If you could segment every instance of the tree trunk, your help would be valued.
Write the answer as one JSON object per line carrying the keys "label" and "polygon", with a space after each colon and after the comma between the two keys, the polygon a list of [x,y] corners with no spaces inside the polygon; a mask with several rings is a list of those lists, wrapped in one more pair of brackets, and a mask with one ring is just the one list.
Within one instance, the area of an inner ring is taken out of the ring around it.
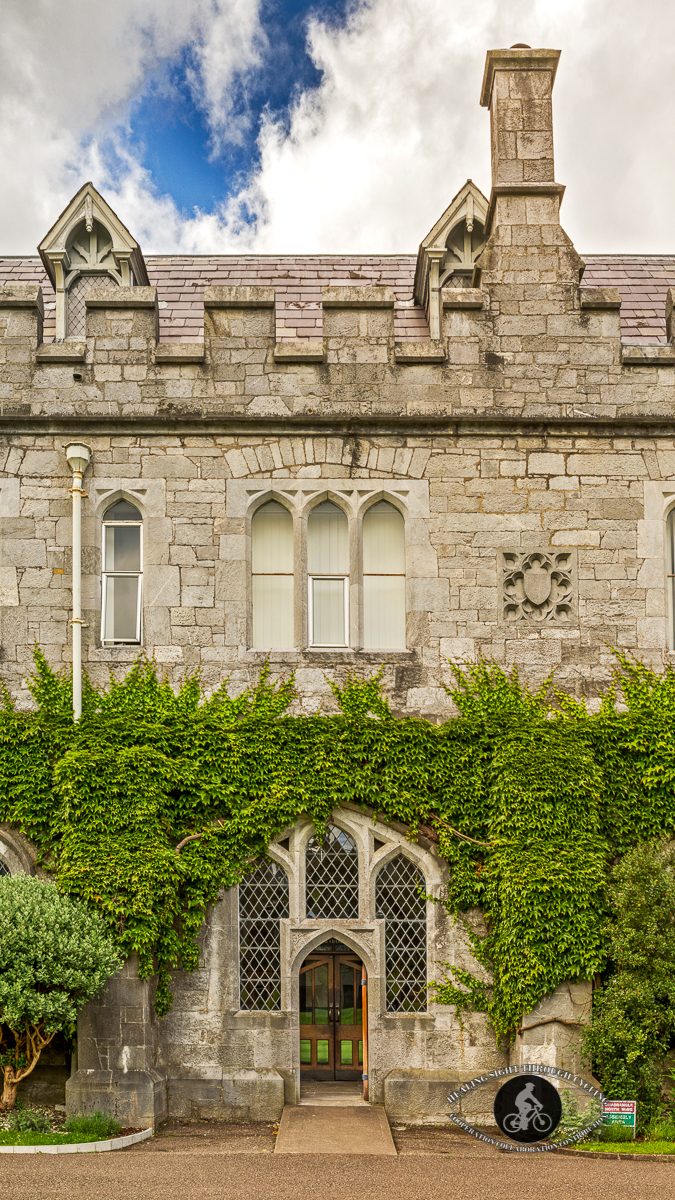
{"label": "tree trunk", "polygon": [[0,1111],[9,1111],[15,1107],[17,1090],[20,1080],[15,1077],[14,1069],[10,1066],[4,1066],[4,1083],[2,1095],[0,1102]]}
{"label": "tree trunk", "polygon": [[42,1049],[52,1041],[56,1034],[57,1030],[52,1031],[49,1035],[45,1036],[39,1027],[34,1026],[29,1029],[19,1032],[11,1030],[14,1035],[18,1050],[22,1042],[21,1056],[29,1060],[26,1066],[18,1067],[8,1064],[0,1067],[4,1074],[4,1083],[2,1096],[0,1100],[0,1111],[7,1111],[14,1108],[16,1101],[16,1094],[19,1083],[33,1071],[39,1060]]}

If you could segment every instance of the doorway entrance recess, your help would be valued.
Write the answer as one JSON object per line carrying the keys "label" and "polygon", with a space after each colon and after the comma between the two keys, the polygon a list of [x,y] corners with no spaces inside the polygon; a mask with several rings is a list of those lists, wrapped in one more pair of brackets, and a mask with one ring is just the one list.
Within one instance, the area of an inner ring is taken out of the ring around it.
{"label": "doorway entrance recess", "polygon": [[366,1074],[364,1046],[367,1054],[365,996],[365,968],[356,953],[332,937],[309,954],[300,968],[299,983],[300,1060],[301,1080],[332,1081],[360,1081]]}

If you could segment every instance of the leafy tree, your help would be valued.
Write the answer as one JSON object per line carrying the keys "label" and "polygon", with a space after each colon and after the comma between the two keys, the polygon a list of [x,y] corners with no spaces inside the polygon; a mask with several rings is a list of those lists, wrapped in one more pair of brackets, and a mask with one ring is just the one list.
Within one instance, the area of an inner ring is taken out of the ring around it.
{"label": "leafy tree", "polygon": [[19,1083],[35,1069],[42,1051],[59,1031],[74,1025],[78,1010],[97,993],[105,981],[121,964],[121,957],[101,917],[81,903],[61,894],[54,883],[44,882],[26,875],[0,878],[0,1065],[5,1079],[0,1107],[4,1110],[13,1108]]}
{"label": "leafy tree", "polygon": [[583,1046],[609,1098],[636,1099],[640,1106],[642,1124],[651,1120],[660,1104],[663,1061],[675,1036],[675,846],[655,843],[636,846],[615,866],[608,895],[612,913],[608,926],[609,954],[609,975],[603,987],[595,994],[592,1024],[583,1032]]}

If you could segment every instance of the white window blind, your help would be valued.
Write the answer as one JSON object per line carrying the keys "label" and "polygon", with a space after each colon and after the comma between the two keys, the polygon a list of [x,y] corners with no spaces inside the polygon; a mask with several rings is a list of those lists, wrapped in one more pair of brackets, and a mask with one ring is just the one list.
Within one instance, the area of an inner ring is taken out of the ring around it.
{"label": "white window blind", "polygon": [[382,500],[366,511],[363,521],[364,649],[404,649],[406,645],[405,576],[405,542],[403,516],[390,504]]}
{"label": "white window blind", "polygon": [[310,641],[312,645],[344,646],[348,644],[349,538],[347,517],[337,506],[325,501],[312,510],[308,519],[308,558]]}
{"label": "white window blind", "polygon": [[278,502],[272,501],[258,510],[252,519],[253,646],[262,649],[292,649],[294,642],[293,598],[293,524],[291,514]]}
{"label": "white window blind", "polygon": [[142,520],[140,512],[126,500],[119,500],[105,512],[103,527],[102,629],[102,641],[106,644],[139,644],[141,640],[142,592]]}

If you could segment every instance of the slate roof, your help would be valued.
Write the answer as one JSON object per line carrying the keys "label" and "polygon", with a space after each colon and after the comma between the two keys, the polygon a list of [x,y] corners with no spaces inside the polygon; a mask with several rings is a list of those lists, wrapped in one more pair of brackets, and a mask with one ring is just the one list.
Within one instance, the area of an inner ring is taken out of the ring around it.
{"label": "slate roof", "polygon": [[[145,257],[150,283],[158,288],[161,341],[194,341],[203,338],[203,286],[210,284],[274,286],[277,292],[277,339],[321,337],[321,287],[345,285],[389,285],[395,289],[395,335],[398,341],[429,337],[424,312],[412,303],[416,255],[330,256],[267,256],[189,255]],[[665,303],[667,288],[675,286],[675,255],[585,255],[586,268],[582,287],[617,287],[622,297],[621,322],[624,341],[665,342]],[[41,284],[45,301],[45,341],[54,340],[54,294],[39,257],[0,257],[0,283],[20,282]]]}

